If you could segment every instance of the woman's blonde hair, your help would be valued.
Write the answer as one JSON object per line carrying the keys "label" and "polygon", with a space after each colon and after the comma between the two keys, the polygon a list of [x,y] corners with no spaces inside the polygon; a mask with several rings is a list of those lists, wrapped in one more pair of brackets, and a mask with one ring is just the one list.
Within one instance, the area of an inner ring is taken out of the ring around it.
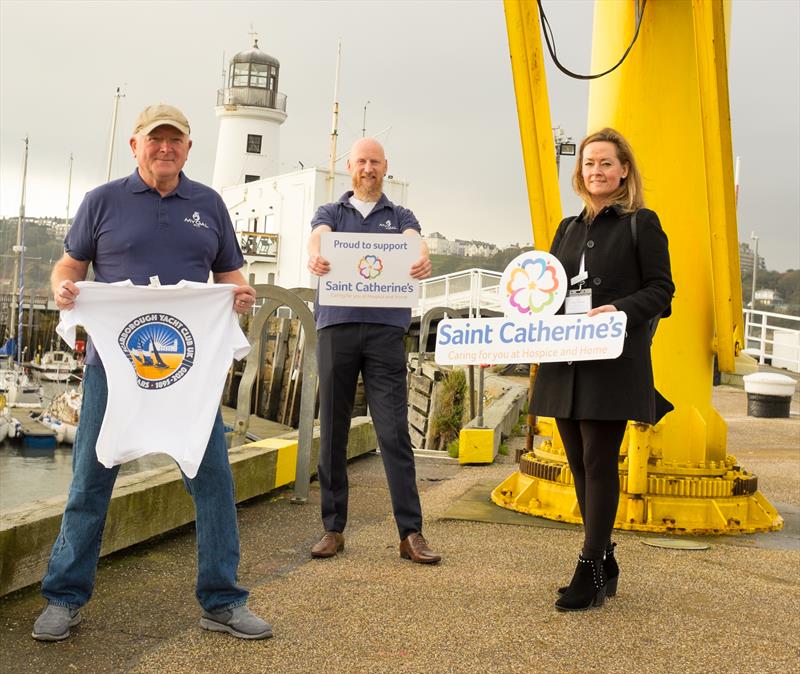
{"label": "woman's blonde hair", "polygon": [[644,206],[643,192],[641,175],[636,164],[632,149],[629,143],[619,132],[612,128],[606,127],[584,138],[580,145],[578,156],[572,178],[573,189],[584,202],[589,219],[593,219],[597,214],[591,200],[591,196],[585,185],[582,174],[583,156],[584,148],[590,143],[603,141],[612,143],[616,148],[617,157],[621,164],[628,167],[628,175],[622,179],[618,188],[610,197],[610,202],[621,207],[624,212],[633,212]]}

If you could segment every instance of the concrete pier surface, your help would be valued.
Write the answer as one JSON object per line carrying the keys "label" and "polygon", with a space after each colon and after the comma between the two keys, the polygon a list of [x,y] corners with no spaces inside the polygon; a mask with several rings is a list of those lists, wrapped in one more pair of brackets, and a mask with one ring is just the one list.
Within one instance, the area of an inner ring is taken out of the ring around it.
{"label": "concrete pier surface", "polygon": [[35,585],[0,599],[0,672],[198,672],[632,672],[796,672],[800,667],[800,412],[796,398],[791,419],[747,418],[745,392],[723,385],[714,390],[715,405],[729,424],[729,452],[759,477],[760,490],[782,513],[787,524],[782,532],[713,538],[691,537],[711,546],[702,552],[654,548],[641,543],[649,536],[633,532],[616,532],[621,573],[618,594],[601,608],[584,613],[562,614],[554,611],[555,589],[570,579],[582,539],[580,527],[552,523],[505,510],[494,522],[450,519],[454,506],[482,485],[497,485],[514,470],[514,438],[508,454],[489,466],[459,466],[454,460],[418,458],[417,469],[425,516],[425,535],[445,559],[437,566],[414,565],[400,558],[380,456],[371,453],[350,463],[350,514],[344,554],[329,560],[311,560],[307,551],[320,534],[318,486],[313,482],[308,505],[291,505],[289,488],[239,504],[242,545],[241,582],[252,589],[250,606],[273,624],[274,639],[250,643],[199,629],[199,609],[194,598],[195,544],[192,525],[101,559],[94,599],[82,609],[83,621],[63,643],[37,643],[30,638],[32,624],[44,604]]}

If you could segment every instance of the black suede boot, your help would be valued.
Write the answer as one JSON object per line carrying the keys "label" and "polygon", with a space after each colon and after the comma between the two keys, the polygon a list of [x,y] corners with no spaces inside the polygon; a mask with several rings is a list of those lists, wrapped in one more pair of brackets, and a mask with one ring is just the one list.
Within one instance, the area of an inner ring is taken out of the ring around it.
{"label": "black suede boot", "polygon": [[611,543],[606,550],[605,557],[603,563],[604,571],[606,578],[606,597],[612,597],[616,595],[619,575],[619,567],[615,558],[614,549],[617,543]]}
{"label": "black suede boot", "polygon": [[587,559],[580,555],[572,581],[564,593],[554,604],[558,611],[584,611],[596,606],[603,606],[606,589],[606,580],[603,565],[603,559]]}
{"label": "black suede boot", "polygon": [[[606,550],[603,562],[604,570],[606,578],[606,597],[611,597],[615,596],[617,589],[619,573],[619,567],[614,554],[614,549],[617,543],[611,543]],[[558,588],[557,593],[562,596],[567,590],[569,586],[563,586]]]}

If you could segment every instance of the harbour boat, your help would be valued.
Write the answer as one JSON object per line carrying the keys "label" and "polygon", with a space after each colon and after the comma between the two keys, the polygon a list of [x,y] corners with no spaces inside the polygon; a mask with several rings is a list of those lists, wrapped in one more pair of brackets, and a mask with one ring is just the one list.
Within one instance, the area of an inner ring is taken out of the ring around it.
{"label": "harbour boat", "polygon": [[16,379],[16,365],[14,358],[17,351],[16,340],[13,338],[8,338],[0,348],[0,393],[6,393],[10,384]]}
{"label": "harbour boat", "polygon": [[23,447],[37,449],[55,449],[58,441],[56,431],[49,427],[43,424],[31,414],[28,418],[22,417],[18,419],[19,423],[16,437],[21,439]]}
{"label": "harbour boat", "polygon": [[0,394],[0,444],[7,439],[13,439],[17,436],[20,424],[14,417],[12,417],[9,409],[6,405],[5,395]]}
{"label": "harbour boat", "polygon": [[29,367],[34,370],[40,372],[42,377],[50,381],[64,382],[69,380],[78,369],[79,365],[77,360],[73,354],[69,352],[60,350],[52,350],[44,353],[39,363],[33,362],[29,363]]}
{"label": "harbour boat", "polygon": [[9,387],[16,377],[13,361],[4,361],[0,365],[0,393],[6,394]]}
{"label": "harbour boat", "polygon": [[79,420],[82,397],[81,392],[73,389],[64,392],[54,398],[37,420],[42,424],[55,432],[58,443],[73,444],[75,437]]}
{"label": "harbour boat", "polygon": [[13,408],[41,408],[43,404],[43,390],[41,385],[32,374],[23,367],[13,362],[0,370],[0,393],[4,394],[6,407]]}
{"label": "harbour boat", "polygon": [[58,444],[73,444],[76,436],[77,429],[76,425],[64,422],[57,418],[44,413],[36,420],[42,425],[52,430],[55,434],[55,439]]}

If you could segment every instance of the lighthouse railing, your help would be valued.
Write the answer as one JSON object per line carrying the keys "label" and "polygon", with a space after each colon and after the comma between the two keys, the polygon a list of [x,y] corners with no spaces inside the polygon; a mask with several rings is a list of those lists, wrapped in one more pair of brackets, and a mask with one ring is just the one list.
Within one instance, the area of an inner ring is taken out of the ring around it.
{"label": "lighthouse railing", "polygon": [[217,106],[232,105],[239,105],[274,109],[286,113],[287,96],[283,93],[270,90],[250,87],[230,87],[217,90]]}

